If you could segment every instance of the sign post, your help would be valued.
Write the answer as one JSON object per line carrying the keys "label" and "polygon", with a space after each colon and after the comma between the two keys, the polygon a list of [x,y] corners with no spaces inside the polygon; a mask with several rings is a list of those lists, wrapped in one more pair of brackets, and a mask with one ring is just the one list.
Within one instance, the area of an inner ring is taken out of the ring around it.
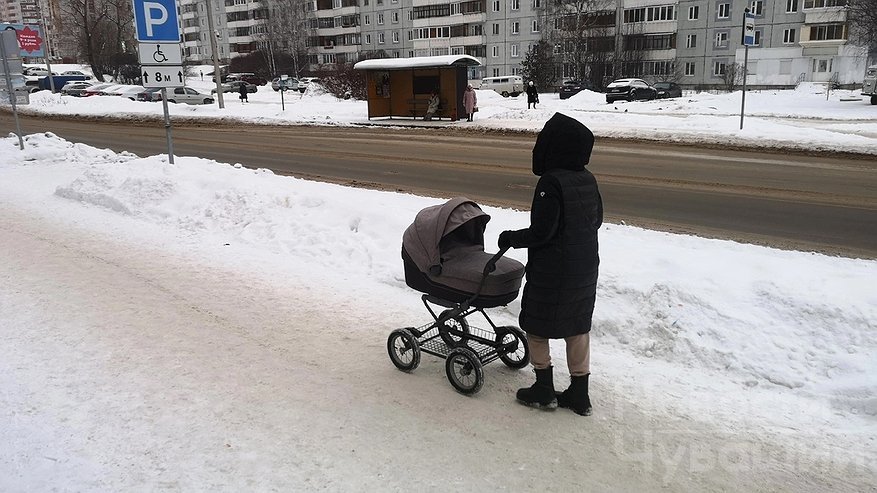
{"label": "sign post", "polygon": [[748,52],[749,46],[755,45],[755,14],[751,13],[747,7],[744,11],[744,20],[742,38],[742,42],[744,46],[743,82],[741,105],[740,128],[742,131],[744,117],[745,99],[747,84],[748,56]]}
{"label": "sign post", "polygon": [[9,57],[7,51],[7,43],[17,45],[18,41],[13,31],[5,31],[0,31],[0,57],[2,57],[2,67],[6,84],[7,91],[12,108],[18,137],[20,150],[24,151],[24,145],[21,127],[17,112],[17,96],[13,86],[10,71]]}
{"label": "sign post", "polygon": [[161,88],[161,92],[168,149],[169,163],[174,164],[172,129],[168,105],[167,88],[184,87],[185,73],[183,68],[176,0],[133,0],[134,16],[139,58],[142,70],[141,76],[144,88]]}

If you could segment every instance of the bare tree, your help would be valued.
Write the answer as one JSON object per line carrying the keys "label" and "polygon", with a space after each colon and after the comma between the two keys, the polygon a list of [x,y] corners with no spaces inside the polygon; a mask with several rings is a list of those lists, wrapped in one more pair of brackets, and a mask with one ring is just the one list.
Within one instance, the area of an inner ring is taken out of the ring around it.
{"label": "bare tree", "polygon": [[63,0],[60,8],[66,19],[65,26],[68,35],[76,40],[79,52],[99,80],[103,74],[108,74],[117,77],[121,67],[127,63],[129,57],[124,55],[133,53],[133,16],[131,4],[126,0]]}
{"label": "bare tree", "polygon": [[610,54],[614,52],[614,42],[606,39],[607,29],[615,25],[616,13],[613,0],[556,0],[549,3],[549,17],[553,22],[546,23],[546,39],[554,45],[559,75],[568,76],[590,81],[596,85],[602,86],[604,74]]}
{"label": "bare tree", "polygon": [[263,31],[257,37],[260,49],[272,74],[285,74],[298,77],[307,62],[307,50],[306,41],[312,30],[309,26],[309,21],[307,17],[307,6],[311,3],[298,0],[267,0],[268,15]]}
{"label": "bare tree", "polygon": [[745,73],[743,65],[735,63],[726,65],[724,71],[721,75],[722,82],[721,83],[721,87],[728,92],[732,92],[742,85]]}
{"label": "bare tree", "polygon": [[852,38],[868,47],[872,56],[877,55],[877,0],[848,0],[847,7],[847,18],[849,21]]}

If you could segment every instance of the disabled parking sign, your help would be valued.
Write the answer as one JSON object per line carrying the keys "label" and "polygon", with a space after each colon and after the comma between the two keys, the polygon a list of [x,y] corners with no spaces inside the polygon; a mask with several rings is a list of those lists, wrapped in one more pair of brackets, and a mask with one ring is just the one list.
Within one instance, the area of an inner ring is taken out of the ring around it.
{"label": "disabled parking sign", "polygon": [[180,42],[180,33],[178,21],[176,0],[133,0],[136,33],[138,42],[171,42],[176,43]]}

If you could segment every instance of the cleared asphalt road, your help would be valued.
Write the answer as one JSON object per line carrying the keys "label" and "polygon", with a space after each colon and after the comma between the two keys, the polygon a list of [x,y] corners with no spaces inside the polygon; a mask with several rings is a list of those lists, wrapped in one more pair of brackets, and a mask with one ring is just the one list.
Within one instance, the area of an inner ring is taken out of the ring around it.
{"label": "cleared asphalt road", "polygon": [[[877,258],[877,159],[848,156],[810,156],[760,151],[735,150],[598,139],[589,167],[598,178],[608,220],[678,232],[843,255]],[[278,173],[366,187],[446,197],[465,195],[482,203],[528,208],[536,179],[530,171],[530,159],[535,133],[508,134],[429,129],[395,129],[376,127],[275,127],[175,122],[174,132],[175,155],[188,155],[270,169]],[[22,117],[23,133],[51,131],[69,140],[145,156],[167,152],[164,128],[156,121],[146,123],[73,120]],[[5,133],[15,130],[10,113],[0,113],[0,130]]]}

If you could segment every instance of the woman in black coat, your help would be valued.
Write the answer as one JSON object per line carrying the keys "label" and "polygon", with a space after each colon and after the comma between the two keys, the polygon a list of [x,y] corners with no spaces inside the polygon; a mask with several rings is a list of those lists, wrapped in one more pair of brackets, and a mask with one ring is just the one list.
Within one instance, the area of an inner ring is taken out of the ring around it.
{"label": "woman in black coat", "polygon": [[[533,173],[540,177],[535,190],[531,211],[530,228],[503,232],[499,238],[499,247],[528,248],[527,277],[521,303],[520,326],[528,333],[531,360],[538,380],[533,386],[518,390],[517,399],[524,404],[550,409],[560,406],[569,408],[581,415],[590,415],[591,407],[588,393],[589,365],[589,334],[596,295],[599,260],[597,232],[602,223],[603,214],[602,201],[595,178],[585,167],[589,161],[594,142],[592,131],[575,119],[556,113],[546,124],[538,136],[533,151]],[[548,339],[565,339],[571,386],[561,394],[555,394]]]}
{"label": "woman in black coat", "polygon": [[530,81],[526,89],[528,105],[528,109],[530,109],[530,104],[535,110],[537,102],[539,102],[538,91],[534,84],[534,82]]}

